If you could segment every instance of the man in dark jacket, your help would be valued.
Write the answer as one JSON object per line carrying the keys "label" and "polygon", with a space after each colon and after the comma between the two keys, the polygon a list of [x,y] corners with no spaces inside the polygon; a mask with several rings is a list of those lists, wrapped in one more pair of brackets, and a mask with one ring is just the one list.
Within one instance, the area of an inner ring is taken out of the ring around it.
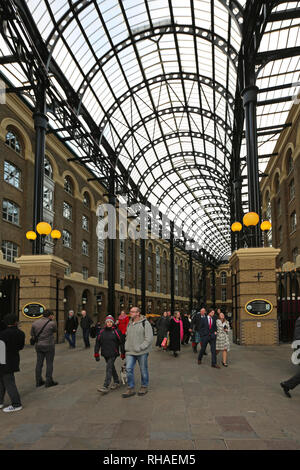
{"label": "man in dark jacket", "polygon": [[[300,315],[297,320],[296,320],[294,332],[295,351],[293,355],[298,366],[300,365],[300,332]],[[281,383],[280,384],[283,389],[284,393],[290,398],[291,398],[289,391],[290,390],[294,389],[296,386],[300,384],[300,371],[298,371],[295,375],[286,381]],[[294,347],[294,345],[291,346]],[[297,353],[298,350],[298,355]]]}
{"label": "man in dark jacket", "polygon": [[[57,326],[54,320],[54,313],[50,310],[44,310],[43,317],[35,321],[32,325],[31,332],[31,336],[37,338],[37,341],[35,345],[37,356],[37,360],[35,373],[36,377],[36,387],[39,387],[43,385],[46,387],[51,387],[59,384],[53,380],[53,365],[55,353],[55,339],[54,335],[57,331]],[[42,378],[42,373],[43,363],[46,358],[46,383]]]}
{"label": "man in dark jacket", "polygon": [[83,309],[81,313],[82,317],[80,321],[80,325],[82,329],[83,333],[83,339],[85,344],[85,348],[89,348],[90,346],[89,338],[90,334],[90,328],[93,322],[89,316],[88,316],[86,311],[84,310]]}
{"label": "man in dark jacket", "polygon": [[121,348],[121,357],[125,358],[124,338],[121,332],[114,325],[114,318],[108,314],[105,321],[105,328],[100,330],[96,340],[94,352],[94,356],[97,362],[100,361],[100,357],[99,350],[106,361],[106,375],[103,388],[102,387],[97,390],[105,394],[109,392],[109,385],[113,376],[114,383],[111,387],[112,391],[120,386],[120,381],[114,365],[116,358],[120,355],[119,348]]}
{"label": "man in dark jacket", "polygon": [[182,318],[183,328],[184,332],[184,336],[183,340],[181,344],[184,345],[184,344],[188,344],[190,337],[190,323],[187,312],[186,314],[185,312]]}
{"label": "man in dark jacket", "polygon": [[[3,322],[8,327],[0,332],[0,348],[1,352],[0,359],[0,408],[3,408],[3,412],[12,412],[21,410],[22,406],[20,396],[16,386],[14,373],[19,371],[20,358],[19,351],[24,348],[25,340],[25,333],[17,328],[17,319],[15,315],[9,314],[4,317]],[[12,402],[11,406],[4,408],[4,398],[6,390]]]}
{"label": "man in dark jacket", "polygon": [[207,316],[202,316],[199,325],[199,332],[201,340],[201,349],[198,358],[198,364],[201,365],[202,358],[208,343],[210,344],[211,349],[212,361],[211,366],[218,369],[221,367],[217,365],[216,356],[216,342],[217,328],[215,316],[215,312],[212,308]]}
{"label": "man in dark jacket", "polygon": [[69,343],[70,347],[74,349],[76,346],[76,333],[78,326],[78,320],[76,316],[75,318],[74,311],[70,309],[65,325],[65,337]]}

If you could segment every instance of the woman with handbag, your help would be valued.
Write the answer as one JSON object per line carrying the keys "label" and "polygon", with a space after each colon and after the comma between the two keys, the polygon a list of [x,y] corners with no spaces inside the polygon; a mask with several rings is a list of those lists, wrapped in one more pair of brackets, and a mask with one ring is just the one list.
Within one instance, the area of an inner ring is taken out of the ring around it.
{"label": "woman with handbag", "polygon": [[175,311],[174,315],[175,316],[171,318],[169,325],[169,330],[170,340],[169,349],[174,352],[173,353],[174,357],[177,357],[180,350],[180,346],[184,336],[183,324],[180,316],[180,312],[179,311]]}
{"label": "woman with handbag", "polygon": [[[163,314],[158,320],[156,324],[157,330],[157,337],[156,346],[160,351],[161,347],[163,347],[165,350],[167,345],[162,346],[162,344],[165,339],[168,335],[169,323],[170,321],[167,312],[164,312]],[[164,342],[167,343],[167,341]]]}

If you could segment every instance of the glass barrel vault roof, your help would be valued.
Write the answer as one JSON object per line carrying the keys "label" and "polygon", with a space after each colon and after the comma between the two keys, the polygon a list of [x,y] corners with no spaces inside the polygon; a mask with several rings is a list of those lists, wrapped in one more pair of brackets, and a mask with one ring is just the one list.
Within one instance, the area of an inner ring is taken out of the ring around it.
{"label": "glass barrel vault roof", "polygon": [[[125,171],[151,203],[183,229],[187,235],[216,257],[220,259],[230,252],[230,177],[236,88],[245,1],[213,0],[84,0],[80,1],[46,0],[28,0],[27,5],[50,54],[80,98],[118,158],[118,171]],[[280,84],[291,83],[290,96],[297,93],[299,78],[299,57],[294,57],[269,61],[257,70],[257,85],[262,91],[259,95],[258,112],[258,129],[285,123],[292,101],[276,102],[275,98],[285,96],[288,89],[279,89]],[[268,22],[258,52],[263,52],[299,46],[299,18]],[[27,79],[16,62],[2,67],[12,83],[25,85]],[[259,134],[259,154],[272,154],[276,136]],[[298,8],[300,2],[275,2],[274,12]],[[247,187],[243,189],[243,209],[247,210]],[[268,159],[260,159],[260,171],[264,172]],[[50,115],[51,127],[61,127]],[[54,76],[49,78],[53,86],[59,87]],[[2,41],[1,46],[2,55],[8,54]],[[241,157],[245,156],[246,147],[243,141]],[[241,175],[247,177],[247,169],[243,166]],[[81,149],[74,145],[74,151],[81,155]]]}

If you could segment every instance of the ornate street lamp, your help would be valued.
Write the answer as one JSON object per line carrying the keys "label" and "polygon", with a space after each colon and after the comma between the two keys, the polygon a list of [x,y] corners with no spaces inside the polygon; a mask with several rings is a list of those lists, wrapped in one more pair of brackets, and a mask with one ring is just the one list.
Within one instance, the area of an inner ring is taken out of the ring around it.
{"label": "ornate street lamp", "polygon": [[[243,218],[243,223],[245,227],[249,228],[250,232],[250,243],[246,243],[249,245],[247,246],[253,246],[253,236],[252,229],[258,225],[259,221],[259,216],[257,213],[253,212],[248,212],[250,213],[245,214]],[[243,226],[240,222],[236,221],[231,226],[231,231],[235,233],[240,232],[243,230]],[[260,228],[263,232],[270,230],[271,226],[271,222],[270,222],[266,220],[261,223]],[[246,236],[243,237],[247,240]]]}
{"label": "ornate street lamp", "polygon": [[46,236],[50,235],[54,242],[54,245],[61,237],[61,232],[58,230],[52,230],[52,228],[50,224],[46,222],[40,222],[36,227],[36,232],[32,231],[28,231],[26,234],[26,237],[29,241],[34,242],[37,238],[37,232],[42,238],[42,254],[44,251],[45,240]]}

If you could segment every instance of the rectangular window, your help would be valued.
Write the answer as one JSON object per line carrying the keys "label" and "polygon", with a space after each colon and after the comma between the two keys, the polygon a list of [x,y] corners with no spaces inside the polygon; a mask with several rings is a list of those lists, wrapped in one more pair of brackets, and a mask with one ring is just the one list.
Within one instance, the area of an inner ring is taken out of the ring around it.
{"label": "rectangular window", "polygon": [[84,267],[83,266],[82,271],[83,279],[86,280],[88,279],[88,268]]}
{"label": "rectangular window", "polygon": [[89,243],[87,241],[83,240],[82,243],[82,254],[86,256],[90,255],[89,254]]}
{"label": "rectangular window", "polygon": [[18,206],[14,203],[10,201],[4,200],[3,201],[3,219],[16,225],[19,225],[20,214],[20,210]]}
{"label": "rectangular window", "polygon": [[3,241],[2,244],[3,259],[9,262],[15,262],[15,258],[17,258],[19,249],[17,245],[15,243],[8,241]]}
{"label": "rectangular window", "polygon": [[226,288],[222,288],[221,291],[221,299],[224,303],[227,299],[227,290]]}
{"label": "rectangular window", "polygon": [[65,269],[65,274],[66,276],[70,276],[72,271],[72,267],[71,263],[68,263],[68,265]]}
{"label": "rectangular window", "polygon": [[9,162],[5,161],[4,164],[4,181],[19,189],[21,188],[21,172],[16,166]]}
{"label": "rectangular window", "polygon": [[297,220],[296,213],[295,211],[291,214],[290,219],[291,232],[295,231],[297,226]]}
{"label": "rectangular window", "polygon": [[44,187],[44,188],[43,207],[53,212],[53,198],[54,200],[53,194],[53,190],[47,187]]}
{"label": "rectangular window", "polygon": [[72,237],[71,233],[66,230],[63,230],[63,246],[70,248],[72,248]]}
{"label": "rectangular window", "polygon": [[103,284],[104,282],[104,273],[100,271],[99,270],[98,276],[98,280],[99,284]]}
{"label": "rectangular window", "polygon": [[71,221],[72,219],[72,206],[66,202],[63,202],[63,217]]}
{"label": "rectangular window", "polygon": [[87,231],[89,231],[89,220],[87,216],[83,215],[82,218],[82,228]]}

